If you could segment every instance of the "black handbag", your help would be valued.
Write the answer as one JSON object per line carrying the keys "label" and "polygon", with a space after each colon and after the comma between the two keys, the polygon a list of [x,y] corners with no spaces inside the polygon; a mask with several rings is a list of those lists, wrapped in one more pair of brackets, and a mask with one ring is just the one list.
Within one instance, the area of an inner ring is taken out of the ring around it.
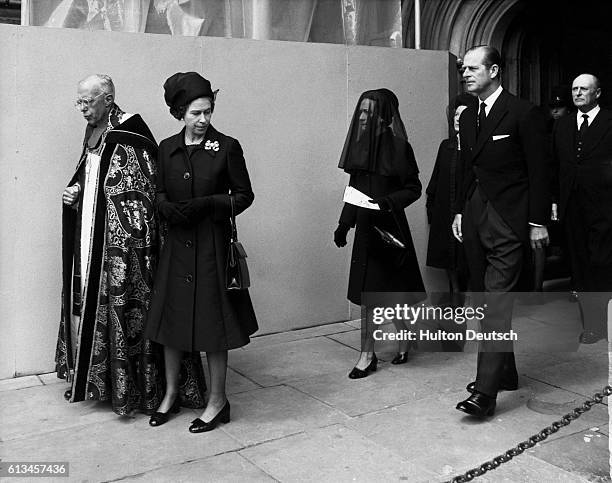
{"label": "black handbag", "polygon": [[391,246],[395,248],[405,249],[406,247],[403,242],[402,242],[390,232],[386,230],[380,228],[374,225],[374,228],[380,236],[383,242],[387,245]]}
{"label": "black handbag", "polygon": [[245,290],[249,288],[250,284],[250,280],[248,268],[246,260],[247,256],[246,252],[243,246],[238,240],[234,207],[234,197],[230,195],[231,215],[230,221],[231,227],[231,236],[230,240],[226,267],[225,280],[226,290]]}
{"label": "black handbag", "polygon": [[385,256],[393,258],[396,265],[400,266],[404,264],[409,254],[409,252],[406,241],[410,237],[403,231],[402,224],[395,210],[391,210],[391,215],[394,227],[391,228],[387,226],[384,228],[379,227],[381,226],[371,225],[379,242],[378,244],[386,254]]}

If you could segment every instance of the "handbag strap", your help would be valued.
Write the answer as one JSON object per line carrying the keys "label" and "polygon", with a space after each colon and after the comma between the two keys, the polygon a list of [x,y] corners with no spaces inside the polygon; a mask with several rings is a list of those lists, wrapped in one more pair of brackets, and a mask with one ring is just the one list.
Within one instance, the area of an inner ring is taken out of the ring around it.
{"label": "handbag strap", "polygon": [[231,241],[232,243],[238,241],[236,222],[235,218],[234,197],[233,195],[230,195],[231,217],[230,216],[231,232]]}
{"label": "handbag strap", "polygon": [[409,235],[406,234],[403,228],[400,217],[393,207],[392,208],[391,213],[398,230],[401,240],[400,240],[406,247],[407,249],[408,245]]}

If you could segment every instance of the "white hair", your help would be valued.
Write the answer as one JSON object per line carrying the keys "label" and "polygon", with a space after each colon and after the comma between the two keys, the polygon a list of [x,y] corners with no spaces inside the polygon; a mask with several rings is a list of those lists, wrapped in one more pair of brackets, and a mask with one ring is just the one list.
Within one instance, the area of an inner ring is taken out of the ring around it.
{"label": "white hair", "polygon": [[98,86],[101,91],[108,95],[111,95],[114,100],[115,94],[115,89],[113,81],[111,77],[105,74],[93,74],[79,81],[79,86],[87,82],[94,82]]}

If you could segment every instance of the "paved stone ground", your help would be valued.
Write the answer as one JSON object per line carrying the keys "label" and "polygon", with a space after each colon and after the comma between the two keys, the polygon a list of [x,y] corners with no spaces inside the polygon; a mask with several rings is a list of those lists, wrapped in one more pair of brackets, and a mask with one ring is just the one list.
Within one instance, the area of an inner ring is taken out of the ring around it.
{"label": "paved stone ground", "polygon": [[[395,366],[388,363],[393,353],[382,353],[378,372],[356,382],[345,377],[356,361],[360,338],[358,322],[339,323],[254,338],[250,346],[230,352],[229,396],[232,406],[232,421],[209,433],[192,435],[186,429],[199,412],[185,409],[162,428],[149,428],[147,415],[139,414],[132,418],[118,418],[107,404],[91,402],[68,404],[61,397],[67,385],[51,374],[0,381],[0,458],[4,461],[70,461],[70,476],[56,481],[331,481],[383,481],[442,482],[499,454],[554,421],[607,384],[609,373],[607,342],[584,346],[574,353],[517,352],[521,389],[499,395],[496,416],[485,422],[478,422],[454,409],[455,404],[466,396],[465,384],[473,379],[476,357],[473,346],[464,353],[413,353],[407,365]],[[477,481],[490,482],[610,481],[607,399],[578,420],[529,451]],[[533,329],[534,338],[549,320],[519,311],[519,324]],[[551,311],[557,320],[574,317],[577,305],[559,301]]]}

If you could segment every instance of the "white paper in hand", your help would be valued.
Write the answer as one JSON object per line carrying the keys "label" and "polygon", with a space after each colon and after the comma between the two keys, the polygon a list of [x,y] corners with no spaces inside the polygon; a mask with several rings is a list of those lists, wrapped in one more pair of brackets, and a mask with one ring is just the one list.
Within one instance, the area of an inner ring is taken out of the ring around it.
{"label": "white paper in hand", "polygon": [[358,190],[350,186],[346,186],[344,194],[343,201],[350,204],[364,208],[375,210],[380,210],[379,204],[374,203],[370,203],[371,198],[366,195]]}

